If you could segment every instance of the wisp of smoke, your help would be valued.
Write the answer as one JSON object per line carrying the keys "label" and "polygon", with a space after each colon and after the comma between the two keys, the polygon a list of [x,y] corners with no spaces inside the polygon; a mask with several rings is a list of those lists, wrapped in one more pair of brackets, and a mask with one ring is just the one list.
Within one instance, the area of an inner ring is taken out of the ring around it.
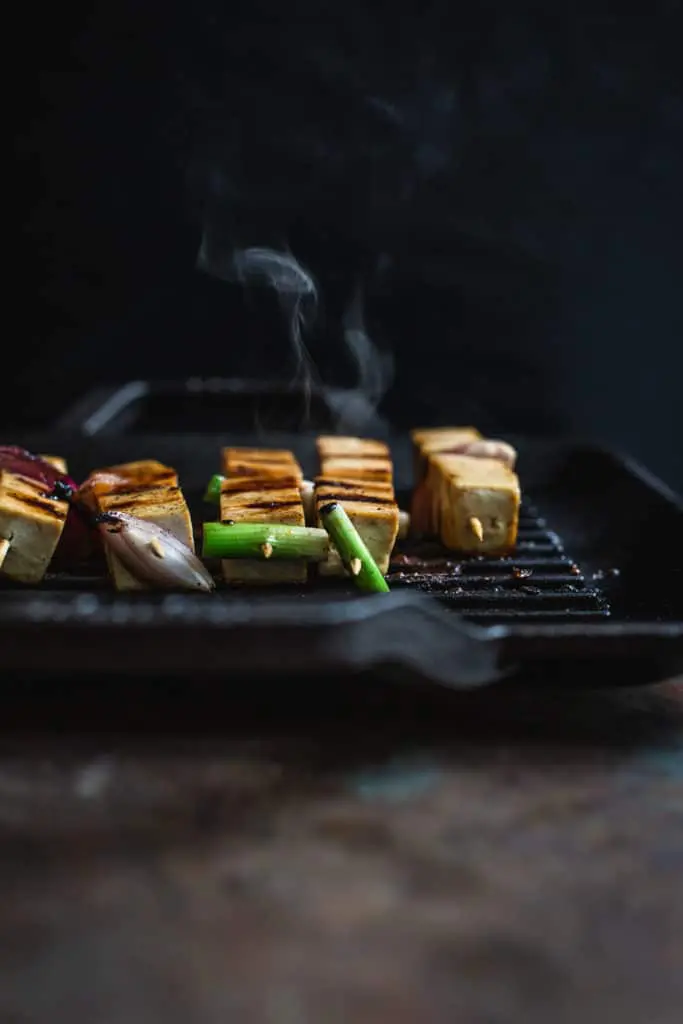
{"label": "wisp of smoke", "polygon": [[286,321],[296,363],[292,385],[300,385],[304,396],[306,419],[310,416],[311,391],[314,385],[321,390],[334,417],[337,431],[352,431],[361,429],[375,419],[377,409],[393,380],[393,358],[388,354],[380,354],[366,330],[363,315],[363,297],[361,284],[357,286],[343,316],[342,328],[345,345],[356,365],[358,374],[356,386],[351,390],[339,391],[323,386],[314,362],[304,341],[304,331],[312,326],[318,309],[319,291],[312,274],[289,252],[263,247],[235,248],[227,260],[223,254],[225,249],[213,246],[205,234],[196,262],[199,268],[225,280],[239,283],[245,287],[267,287],[275,293]]}
{"label": "wisp of smoke", "polygon": [[262,286],[274,290],[286,321],[296,361],[296,368],[292,383],[300,385],[304,395],[307,417],[310,409],[311,388],[318,378],[317,370],[304,341],[303,332],[314,320],[318,305],[318,291],[313,277],[292,254],[264,247],[252,247],[233,250],[230,260],[217,263],[205,235],[197,259],[198,267],[224,279],[240,283],[245,287]]}

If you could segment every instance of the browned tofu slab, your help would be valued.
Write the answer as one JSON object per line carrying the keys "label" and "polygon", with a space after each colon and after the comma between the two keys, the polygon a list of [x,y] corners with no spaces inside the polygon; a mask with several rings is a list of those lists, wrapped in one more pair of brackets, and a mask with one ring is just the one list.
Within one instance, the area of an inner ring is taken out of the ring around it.
{"label": "browned tofu slab", "polygon": [[322,476],[334,479],[345,480],[361,480],[368,483],[377,482],[393,484],[393,469],[391,460],[386,457],[377,457],[359,458],[355,456],[335,456],[322,459],[320,470]]}
{"label": "browned tofu slab", "polygon": [[430,455],[442,452],[456,452],[462,445],[481,439],[481,434],[474,427],[445,427],[441,428],[422,428],[411,431],[411,438],[413,443],[414,485],[411,503],[411,531],[417,535],[430,536],[438,536],[438,525],[433,495],[428,484],[428,467]]}
{"label": "browned tofu slab", "polygon": [[383,442],[375,440],[356,437],[320,435],[316,441],[316,448],[319,460],[321,464],[328,458],[345,457],[368,458],[391,458],[388,446]]}
{"label": "browned tofu slab", "polygon": [[[286,475],[282,478],[274,477],[260,479],[252,477],[228,478],[223,483],[220,502],[220,516],[222,522],[246,523],[268,523],[295,526],[305,526],[304,509],[298,480]],[[221,563],[224,579],[229,583],[273,584],[306,582],[308,576],[307,563],[303,561],[274,561],[251,559],[223,559]]]}
{"label": "browned tofu slab", "polygon": [[[190,513],[183,495],[177,484],[176,471],[153,460],[146,460],[107,468],[92,473],[79,492],[95,513],[116,512],[131,515],[166,529],[194,552],[194,538]],[[132,576],[116,556],[106,551],[107,560],[114,584],[118,590],[150,589],[145,585]]]}
{"label": "browned tofu slab", "polygon": [[451,550],[471,553],[504,554],[512,550],[516,543],[521,495],[518,476],[498,460],[454,455],[436,455],[430,459],[430,473],[434,473],[441,538],[443,544]]}
{"label": "browned tofu slab", "polygon": [[284,475],[289,476],[295,476],[300,482],[303,478],[303,473],[299,464],[292,452],[287,450],[251,448],[223,448],[222,453],[222,471],[226,477],[237,476],[280,477]]}
{"label": "browned tofu slab", "polygon": [[9,546],[2,562],[0,571],[11,578],[24,583],[37,583],[43,578],[53,556],[62,533],[68,513],[68,503],[49,497],[50,491],[43,483],[5,471],[0,471],[0,539],[9,541]]}

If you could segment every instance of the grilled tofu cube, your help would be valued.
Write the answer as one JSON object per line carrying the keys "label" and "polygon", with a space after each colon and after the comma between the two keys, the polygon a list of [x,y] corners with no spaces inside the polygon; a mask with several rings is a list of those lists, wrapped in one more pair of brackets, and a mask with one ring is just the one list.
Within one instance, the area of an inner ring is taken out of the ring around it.
{"label": "grilled tofu cube", "polygon": [[[355,487],[331,486],[316,486],[316,505],[320,524],[320,509],[331,502],[337,501],[341,504],[373,557],[382,573],[386,573],[399,530],[399,511],[392,492],[382,485],[377,488],[363,484]],[[329,576],[345,575],[344,566],[337,552],[333,549],[325,562],[318,566],[320,575]]]}
{"label": "grilled tofu cube", "polygon": [[[181,490],[177,485],[177,474],[174,470],[155,461],[149,460],[112,467],[92,473],[79,492],[95,513],[118,512],[131,515],[166,529],[194,552],[194,537],[190,514]],[[147,585],[134,578],[116,556],[107,551],[107,560],[114,584],[118,590],[148,589]]]}
{"label": "grilled tofu cube", "polygon": [[411,503],[411,531],[418,535],[431,536],[438,536],[438,524],[435,506],[435,499],[429,484],[429,461],[431,455],[448,452],[456,453],[461,446],[481,439],[481,434],[473,427],[419,428],[412,431],[414,470],[414,485]]}
{"label": "grilled tofu cube", "polygon": [[222,453],[222,471],[226,477],[239,476],[274,477],[295,476],[300,482],[303,478],[303,473],[299,464],[292,452],[287,450],[250,448],[223,448]]}
{"label": "grilled tofu cube", "polygon": [[1,571],[11,578],[24,583],[37,583],[43,578],[53,556],[65,524],[69,508],[68,503],[49,497],[49,489],[41,482],[0,470],[0,538],[11,542],[2,563]]}
{"label": "grilled tofu cube", "polygon": [[393,469],[391,460],[387,457],[377,457],[359,458],[355,456],[335,456],[326,458],[321,463],[321,474],[326,477],[341,480],[355,480],[364,481],[369,485],[373,483],[387,483],[393,485]]}
{"label": "grilled tofu cube", "polygon": [[438,516],[442,543],[451,550],[484,554],[504,554],[512,550],[516,543],[521,495],[518,476],[498,460],[454,455],[432,456],[430,467],[438,478],[437,491]]}
{"label": "grilled tofu cube", "polygon": [[316,447],[319,460],[322,465],[328,458],[345,457],[368,458],[389,458],[390,454],[388,446],[384,442],[356,437],[324,436],[317,437]]}
{"label": "grilled tofu cube", "polygon": [[[248,523],[268,523],[295,526],[305,526],[304,508],[299,487],[300,481],[294,476],[256,478],[249,476],[238,478],[228,478],[223,483],[220,502],[221,522]],[[228,582],[269,584],[306,582],[308,573],[306,561],[274,561],[251,559],[223,559],[221,563],[224,579]]]}

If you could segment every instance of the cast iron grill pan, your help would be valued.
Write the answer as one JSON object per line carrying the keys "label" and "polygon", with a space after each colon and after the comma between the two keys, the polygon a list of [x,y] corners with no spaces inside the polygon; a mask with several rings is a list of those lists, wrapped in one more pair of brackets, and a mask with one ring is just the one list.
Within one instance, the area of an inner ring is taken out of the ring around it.
{"label": "cast iron grill pan", "polygon": [[[683,671],[683,504],[658,481],[628,460],[594,446],[574,442],[513,439],[520,450],[519,470],[525,497],[516,552],[509,559],[458,558],[431,545],[405,547],[392,564],[391,595],[363,597],[346,582],[321,581],[307,588],[221,589],[212,596],[158,593],[127,595],[113,593],[104,577],[52,574],[40,588],[26,589],[4,582],[0,590],[0,638],[6,670],[60,675],[66,661],[74,673],[173,674],[177,676],[216,675],[228,680],[250,675],[275,682],[278,678],[375,670],[458,688],[479,686],[523,675],[547,684],[629,685],[655,682]],[[211,433],[149,432],[150,411],[142,406],[146,431],[131,430],[131,411],[124,408],[122,433],[109,418],[106,431],[80,430],[77,416],[64,417],[59,432],[8,437],[5,442],[66,455],[74,476],[83,476],[91,467],[153,456],[177,467],[196,522],[216,514],[200,500],[207,477],[216,470],[221,444],[254,444],[293,448],[308,472],[314,471],[314,435],[331,427],[324,419],[307,432],[272,431]],[[410,487],[410,452],[406,436],[389,437],[399,492]],[[166,423],[170,385],[164,385]],[[201,388],[193,381],[194,394],[201,402]],[[91,425],[94,407],[86,402]],[[667,537],[665,551],[656,538]]]}

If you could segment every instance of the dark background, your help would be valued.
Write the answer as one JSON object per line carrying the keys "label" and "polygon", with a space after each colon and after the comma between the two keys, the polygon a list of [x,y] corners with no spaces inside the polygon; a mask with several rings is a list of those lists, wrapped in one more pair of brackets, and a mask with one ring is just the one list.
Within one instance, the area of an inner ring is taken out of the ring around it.
{"label": "dark background", "polygon": [[394,352],[397,378],[383,408],[398,423],[474,420],[486,430],[568,430],[597,435],[636,454],[676,486],[683,488],[681,241],[683,230],[683,105],[680,2],[654,0],[633,16],[599,0],[566,8],[542,3],[312,3],[126,3],[38,14],[27,10],[7,37],[17,72],[9,97],[15,112],[15,187],[7,190],[9,221],[18,214],[16,246],[11,242],[8,309],[17,316],[5,342],[4,422],[34,422],[54,414],[90,383],[150,375],[292,373],[290,348],[274,298],[201,274],[194,268],[203,228],[219,229],[226,247],[287,246],[316,276],[323,305],[307,341],[324,380],[342,384],[354,381],[340,326],[345,305],[359,281],[364,288],[366,328],[379,350]]}

